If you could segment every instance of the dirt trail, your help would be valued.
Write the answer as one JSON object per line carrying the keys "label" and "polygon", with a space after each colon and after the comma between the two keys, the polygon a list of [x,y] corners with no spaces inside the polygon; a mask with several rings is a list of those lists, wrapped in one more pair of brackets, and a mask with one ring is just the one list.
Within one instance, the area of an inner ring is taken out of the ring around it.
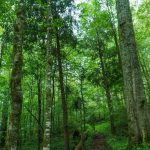
{"label": "dirt trail", "polygon": [[92,150],[111,150],[111,148],[109,148],[108,144],[107,144],[105,136],[102,134],[96,134],[93,139],[92,148]]}

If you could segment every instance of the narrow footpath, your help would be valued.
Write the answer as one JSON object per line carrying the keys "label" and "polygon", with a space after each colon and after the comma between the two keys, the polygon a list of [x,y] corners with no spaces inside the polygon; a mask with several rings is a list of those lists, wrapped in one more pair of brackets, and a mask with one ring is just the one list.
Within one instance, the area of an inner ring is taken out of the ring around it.
{"label": "narrow footpath", "polygon": [[105,137],[103,134],[96,134],[93,139],[92,148],[92,150],[111,150],[110,146],[108,145]]}

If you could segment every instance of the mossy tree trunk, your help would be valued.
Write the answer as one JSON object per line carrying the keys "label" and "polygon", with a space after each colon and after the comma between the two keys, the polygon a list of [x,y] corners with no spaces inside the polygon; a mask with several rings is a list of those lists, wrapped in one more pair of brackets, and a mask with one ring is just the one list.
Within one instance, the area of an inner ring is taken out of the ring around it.
{"label": "mossy tree trunk", "polygon": [[23,96],[22,91],[22,84],[21,79],[22,81],[22,75],[23,57],[22,51],[23,49],[23,33],[24,15],[24,11],[23,6],[24,8],[24,2],[21,0],[18,3],[16,21],[14,25],[14,30],[13,49],[13,60],[11,78],[11,82],[10,86],[11,92],[11,106],[10,121],[8,130],[7,141],[7,148],[10,150],[17,150],[19,149],[19,145],[20,135],[19,136],[20,130],[21,117],[22,109]]}
{"label": "mossy tree trunk", "polygon": [[62,58],[60,46],[59,30],[56,26],[56,37],[57,53],[58,65],[59,77],[60,85],[61,95],[62,105],[63,115],[63,119],[64,135],[64,150],[69,150],[69,139],[68,124],[68,115],[67,104],[65,91],[64,82],[63,68],[62,65]]}
{"label": "mossy tree trunk", "polygon": [[144,142],[149,140],[150,136],[150,128],[149,124],[150,120],[149,118],[148,107],[145,94],[144,93],[144,89],[141,72],[139,63],[138,52],[136,46],[135,36],[133,26],[132,17],[129,2],[129,0],[117,0],[116,3],[117,12],[118,18],[118,23],[120,42],[122,65],[124,81],[124,89],[125,97],[127,105],[128,116],[129,134],[129,149],[133,145],[144,143]]}
{"label": "mossy tree trunk", "polygon": [[2,118],[0,128],[0,148],[4,148],[5,147],[6,137],[7,128],[8,116],[8,110],[9,106],[8,108],[9,102],[9,98],[8,94],[5,98],[4,102],[3,100],[2,114]]}

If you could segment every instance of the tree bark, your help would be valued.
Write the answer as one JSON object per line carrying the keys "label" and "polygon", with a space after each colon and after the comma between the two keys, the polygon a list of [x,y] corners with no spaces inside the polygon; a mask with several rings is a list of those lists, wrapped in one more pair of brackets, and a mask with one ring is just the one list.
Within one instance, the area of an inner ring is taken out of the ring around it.
{"label": "tree bark", "polygon": [[82,130],[83,129],[82,133],[84,130],[85,132],[85,104],[83,92],[83,88],[84,74],[84,70],[85,69],[81,68],[81,72],[80,81],[80,86],[81,100],[81,106],[80,110],[81,108],[82,118],[81,116],[82,121],[81,126],[83,126]]}
{"label": "tree bark", "polygon": [[59,34],[58,28],[56,28],[56,36],[57,52],[58,65],[59,75],[59,79],[60,83],[61,95],[62,104],[63,114],[63,118],[64,134],[64,150],[69,150],[69,139],[68,124],[68,114],[67,105],[65,92],[64,83],[64,78],[62,66],[62,58],[60,49],[60,45]]}
{"label": "tree bark", "polygon": [[120,43],[121,53],[122,65],[124,81],[124,89],[125,97],[127,105],[128,116],[129,134],[129,147],[132,147],[132,145],[143,143],[149,140],[150,138],[150,126],[149,122],[150,122],[148,111],[148,107],[146,99],[144,92],[143,80],[142,79],[140,67],[139,63],[138,52],[136,47],[136,43],[135,38],[133,26],[132,17],[130,9],[129,0],[117,0],[116,2],[116,6],[118,18],[118,23],[119,33]]}
{"label": "tree bark", "polygon": [[41,139],[42,135],[42,133],[40,125],[41,125],[41,74],[39,70],[37,82],[38,94],[38,138],[37,136],[38,140],[37,143],[38,141],[37,149],[40,150],[41,146],[42,137]]}
{"label": "tree bark", "polygon": [[51,132],[52,122],[51,124],[52,113],[51,115],[52,111],[52,85],[51,81],[52,73],[52,53],[51,49],[52,41],[51,33],[49,32],[53,31],[51,29],[52,18],[51,5],[51,0],[49,0],[48,3],[47,14],[48,12],[47,21],[47,55],[46,60],[47,58],[47,73],[46,90],[46,112],[45,117],[46,115],[45,119],[46,117],[45,126],[44,139],[43,146],[43,150],[50,150]]}
{"label": "tree bark", "polygon": [[18,150],[19,148],[19,144],[20,134],[19,136],[20,130],[20,126],[22,109],[22,105],[23,97],[21,84],[22,85],[21,81],[22,79],[22,73],[23,57],[22,53],[23,39],[23,31],[24,13],[23,5],[24,7],[24,2],[21,0],[20,0],[18,4],[17,16],[16,21],[14,25],[14,31],[13,50],[13,62],[11,78],[11,82],[10,86],[11,90],[11,108],[10,121],[8,130],[7,143],[7,148],[10,150]]}
{"label": "tree bark", "polygon": [[7,96],[4,102],[3,100],[2,116],[1,124],[0,129],[0,148],[4,148],[5,147],[6,137],[7,128],[8,116],[8,111],[9,99]]}

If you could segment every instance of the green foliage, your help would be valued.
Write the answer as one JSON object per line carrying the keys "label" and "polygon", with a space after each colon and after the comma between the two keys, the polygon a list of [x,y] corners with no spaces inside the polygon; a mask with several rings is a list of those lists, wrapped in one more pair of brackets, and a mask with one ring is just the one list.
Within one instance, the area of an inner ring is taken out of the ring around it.
{"label": "green foliage", "polygon": [[120,150],[125,150],[127,147],[127,137],[123,136],[113,136],[110,132],[110,126],[108,122],[103,122],[103,123],[96,125],[96,131],[99,133],[101,133],[105,135],[107,140],[108,145],[111,145],[109,146],[113,149],[111,150],[117,150],[115,149]]}
{"label": "green foliage", "polygon": [[[63,150],[63,118],[59,79],[57,56],[56,29],[58,29],[62,59],[65,89],[65,95],[67,100],[68,110],[68,120],[70,136],[70,144],[72,149],[75,145],[73,143],[72,134],[76,128],[81,132],[81,113],[83,113],[83,107],[81,104],[85,103],[85,121],[86,129],[88,133],[88,137],[85,143],[86,150],[91,150],[94,134],[99,133],[105,135],[108,144],[114,150],[126,150],[128,142],[128,125],[127,114],[124,103],[122,70],[121,70],[118,57],[119,55],[114,38],[114,30],[118,39],[118,32],[116,28],[117,22],[114,0],[107,0],[107,4],[98,0],[93,0],[81,2],[76,8],[73,0],[52,0],[52,13],[53,17],[50,31],[51,41],[51,53],[54,64],[52,68],[52,79],[51,83],[53,100],[52,111],[52,127],[51,150]],[[23,76],[22,80],[23,98],[24,96],[21,122],[22,136],[22,145],[21,150],[37,150],[38,108],[38,89],[37,85],[39,77],[41,80],[41,117],[41,126],[45,129],[46,92],[47,50],[47,0],[26,0],[25,5],[25,20],[23,38]],[[0,5],[0,88],[0,124],[1,122],[3,105],[7,99],[11,100],[10,88],[9,88],[12,65],[13,33],[13,26],[16,16],[16,4],[18,0],[11,1],[9,0],[1,0]],[[144,83],[146,91],[146,95],[149,99],[150,88],[149,84],[150,66],[150,35],[149,27],[150,23],[150,2],[147,0],[140,5],[137,12],[133,11],[134,24],[138,51],[139,49],[141,62],[146,68],[146,78],[143,70]],[[107,76],[114,109],[115,126],[117,132],[115,136],[110,133],[110,129],[108,105],[106,96],[104,83],[100,61],[99,48],[102,53],[104,64],[106,70],[105,75]],[[150,150],[150,144],[134,147],[133,150]],[[81,79],[83,85],[82,89],[83,99],[81,93]],[[30,136],[30,130],[32,131]]]}

